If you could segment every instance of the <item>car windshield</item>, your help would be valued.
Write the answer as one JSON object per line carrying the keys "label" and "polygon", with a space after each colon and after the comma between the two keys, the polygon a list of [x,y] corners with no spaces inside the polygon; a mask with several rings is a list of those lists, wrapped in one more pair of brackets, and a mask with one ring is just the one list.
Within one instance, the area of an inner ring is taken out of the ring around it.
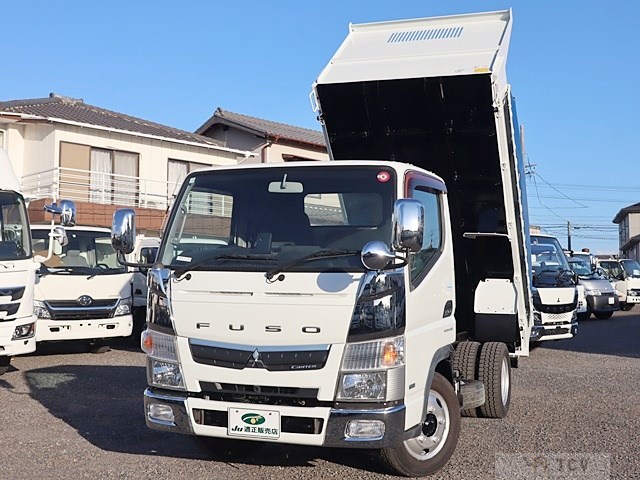
{"label": "car windshield", "polygon": [[14,192],[8,192],[2,191],[0,194],[0,261],[7,260],[15,260],[29,258],[31,255],[31,237],[29,233],[29,226],[26,206],[22,196]]}
{"label": "car windshield", "polygon": [[591,276],[592,272],[590,266],[584,261],[580,259],[569,259],[569,265],[571,269],[575,273],[580,276]]}
{"label": "car windshield", "polygon": [[[192,269],[247,271],[272,271],[283,265],[294,271],[323,271],[334,269],[345,271],[363,271],[358,253],[368,241],[376,240],[391,244],[391,222],[395,193],[396,178],[393,169],[387,167],[331,165],[218,170],[197,172],[188,177],[174,206],[158,257],[163,264],[182,272]],[[320,252],[312,261],[295,261]]]}
{"label": "car windshield", "polygon": [[569,266],[565,255],[557,239],[551,237],[531,236],[532,266],[535,274],[548,271],[558,271],[569,270]]}
{"label": "car windshield", "polygon": [[627,275],[634,278],[640,278],[640,265],[637,261],[633,260],[621,260],[620,262],[626,274]]}
{"label": "car windshield", "polygon": [[[111,274],[124,272],[125,268],[118,263],[116,253],[111,244],[110,233],[98,231],[67,229],[68,243],[64,248],[54,239],[53,244],[53,256],[44,264],[48,273],[64,273],[81,275],[104,274]],[[49,229],[32,229],[34,254],[47,256],[49,247]]]}

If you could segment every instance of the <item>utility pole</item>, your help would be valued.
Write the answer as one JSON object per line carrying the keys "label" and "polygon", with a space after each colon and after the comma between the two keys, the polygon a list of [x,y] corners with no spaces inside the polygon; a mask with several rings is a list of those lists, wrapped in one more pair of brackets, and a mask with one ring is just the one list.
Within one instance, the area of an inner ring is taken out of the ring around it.
{"label": "utility pole", "polygon": [[570,221],[567,221],[567,247],[570,252],[572,250],[571,239],[571,225]]}

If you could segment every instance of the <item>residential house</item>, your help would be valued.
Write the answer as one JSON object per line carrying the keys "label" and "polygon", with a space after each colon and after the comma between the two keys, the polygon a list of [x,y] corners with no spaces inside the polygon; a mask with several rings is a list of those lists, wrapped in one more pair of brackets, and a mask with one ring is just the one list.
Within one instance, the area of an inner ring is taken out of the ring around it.
{"label": "residential house", "polygon": [[136,207],[139,227],[143,229],[157,229],[161,226],[167,207],[176,187],[192,169],[210,166],[236,164],[250,158],[255,154],[245,149],[230,147],[213,138],[181,130],[91,105],[80,100],[51,93],[47,98],[0,101],[0,146],[8,151],[16,173],[21,179],[25,196],[30,199],[30,215],[34,223],[45,221],[42,205],[50,198],[69,198],[77,203],[78,224],[110,226],[113,210],[119,206]]}
{"label": "residential house", "polygon": [[255,156],[247,158],[247,162],[265,163],[310,160],[329,160],[324,136],[321,131],[297,127],[286,124],[253,117],[224,110],[217,108],[213,115],[200,127],[196,130],[196,134],[203,135],[219,142],[226,147],[241,150],[247,150],[253,152]]}
{"label": "residential house", "polygon": [[640,261],[640,202],[621,209],[616,215],[613,220],[619,227],[619,250],[620,258],[628,258]]}

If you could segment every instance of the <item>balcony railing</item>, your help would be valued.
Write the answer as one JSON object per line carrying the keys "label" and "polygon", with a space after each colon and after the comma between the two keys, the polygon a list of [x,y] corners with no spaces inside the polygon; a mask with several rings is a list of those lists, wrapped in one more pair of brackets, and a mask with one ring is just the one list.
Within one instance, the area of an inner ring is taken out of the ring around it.
{"label": "balcony railing", "polygon": [[170,203],[176,188],[176,182],[160,181],[122,175],[105,173],[69,168],[55,168],[22,177],[22,185],[24,197],[32,199],[49,198],[64,198],[76,201],[112,205],[122,205],[165,210]]}

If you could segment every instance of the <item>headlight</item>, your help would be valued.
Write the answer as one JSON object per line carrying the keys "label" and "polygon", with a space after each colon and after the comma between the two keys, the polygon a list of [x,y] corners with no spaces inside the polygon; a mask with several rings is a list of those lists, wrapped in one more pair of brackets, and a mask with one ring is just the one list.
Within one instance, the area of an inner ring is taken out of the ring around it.
{"label": "headlight", "polygon": [[339,399],[356,399],[379,400],[384,400],[386,392],[386,370],[379,372],[351,373],[342,376],[337,397]]}
{"label": "headlight", "polygon": [[177,353],[176,340],[175,336],[161,333],[148,329],[142,332],[141,339],[141,348],[148,356],[147,375],[149,385],[153,386],[184,390],[185,389],[182,372]]}
{"label": "headlight", "polygon": [[640,293],[636,291],[632,290],[629,290],[627,293],[628,296],[640,296]]}
{"label": "headlight", "polygon": [[114,316],[118,316],[131,314],[131,308],[132,304],[131,297],[127,297],[120,300],[116,309]]}
{"label": "headlight", "polygon": [[12,340],[21,340],[30,338],[35,336],[35,327],[36,323],[35,322],[15,327],[12,337]]}
{"label": "headlight", "polygon": [[337,400],[380,400],[389,401],[401,399],[404,393],[405,336],[399,336],[367,342],[348,343],[345,348],[341,369],[336,397]]}
{"label": "headlight", "polygon": [[33,312],[34,314],[37,318],[50,319],[51,317],[50,313],[44,302],[36,300],[34,300],[34,307]]}
{"label": "headlight", "polygon": [[147,371],[149,384],[153,386],[178,389],[185,389],[180,365],[176,363],[165,362],[149,358]]}

